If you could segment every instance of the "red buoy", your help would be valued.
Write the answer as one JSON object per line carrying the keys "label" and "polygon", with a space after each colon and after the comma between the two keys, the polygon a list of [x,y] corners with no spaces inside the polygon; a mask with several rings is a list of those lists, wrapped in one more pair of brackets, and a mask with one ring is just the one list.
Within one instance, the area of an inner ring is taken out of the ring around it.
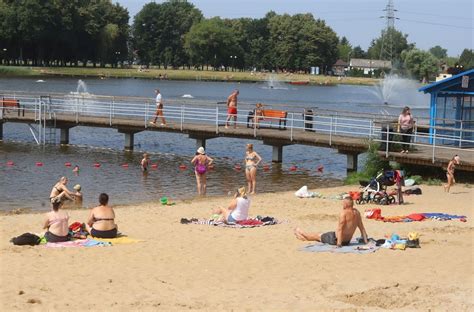
{"label": "red buoy", "polygon": [[317,168],[317,171],[321,173],[324,171],[324,167],[321,165],[320,164]]}
{"label": "red buoy", "polygon": [[297,170],[297,166],[293,166],[295,165],[291,166],[289,170],[292,171],[296,171]]}
{"label": "red buoy", "polygon": [[7,166],[14,166],[14,162],[12,161],[7,161],[6,165],[7,163]]}
{"label": "red buoy", "polygon": [[187,168],[186,165],[182,164],[180,166],[179,164],[179,169],[183,170]]}
{"label": "red buoy", "polygon": [[263,168],[264,171],[269,171],[270,170],[270,166],[268,165],[264,165]]}
{"label": "red buoy", "polygon": [[208,168],[209,170],[213,170],[214,169],[214,165],[209,165]]}
{"label": "red buoy", "polygon": [[241,170],[241,166],[237,164],[237,165],[234,166],[234,168],[236,171],[240,171]]}
{"label": "red buoy", "polygon": [[95,163],[92,165],[96,168],[98,168],[102,165],[99,163]]}
{"label": "red buoy", "polygon": [[151,168],[156,169],[158,168],[158,164],[154,163],[156,164],[151,164]]}
{"label": "red buoy", "polygon": [[39,167],[43,166],[43,163],[41,162],[36,162],[36,166]]}
{"label": "red buoy", "polygon": [[125,163],[121,165],[123,168],[128,168],[129,166],[129,164]]}
{"label": "red buoy", "polygon": [[73,165],[69,162],[66,162],[64,165],[67,167],[71,167]]}

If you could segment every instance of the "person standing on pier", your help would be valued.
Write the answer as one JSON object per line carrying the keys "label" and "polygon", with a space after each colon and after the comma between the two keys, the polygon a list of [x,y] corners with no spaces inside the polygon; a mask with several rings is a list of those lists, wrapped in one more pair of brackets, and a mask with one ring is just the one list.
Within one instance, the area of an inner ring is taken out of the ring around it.
{"label": "person standing on pier", "polygon": [[402,111],[402,112],[399,116],[398,122],[398,126],[397,131],[400,133],[402,141],[402,148],[401,153],[408,153],[411,140],[411,136],[413,132],[413,128],[415,122],[411,114],[410,108],[407,106],[405,106]]}
{"label": "person standing on pier", "polygon": [[229,123],[232,118],[234,119],[234,128],[236,128],[237,120],[237,104],[239,92],[236,88],[228,98],[227,101],[227,117],[225,125],[225,128],[228,129],[229,127]]}
{"label": "person standing on pier", "polygon": [[154,119],[150,124],[155,125],[156,125],[157,118],[160,116],[161,118],[161,126],[166,126],[166,122],[163,113],[163,103],[162,96],[159,89],[155,89],[156,97],[156,106],[157,108]]}

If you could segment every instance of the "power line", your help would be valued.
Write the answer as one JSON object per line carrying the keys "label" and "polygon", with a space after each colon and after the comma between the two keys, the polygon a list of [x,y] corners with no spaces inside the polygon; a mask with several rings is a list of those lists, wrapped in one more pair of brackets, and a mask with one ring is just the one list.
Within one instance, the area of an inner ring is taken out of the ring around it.
{"label": "power line", "polygon": [[399,12],[408,14],[412,14],[421,15],[437,17],[448,18],[458,19],[473,20],[473,18],[466,17],[454,16],[449,16],[434,14],[427,13],[415,12],[403,11],[399,11]]}
{"label": "power line", "polygon": [[474,28],[473,27],[469,27],[463,26],[453,25],[441,23],[437,23],[424,21],[420,21],[407,19],[400,19],[401,21],[405,21],[410,22],[424,24],[435,25],[449,27],[464,29],[467,29],[474,30]]}

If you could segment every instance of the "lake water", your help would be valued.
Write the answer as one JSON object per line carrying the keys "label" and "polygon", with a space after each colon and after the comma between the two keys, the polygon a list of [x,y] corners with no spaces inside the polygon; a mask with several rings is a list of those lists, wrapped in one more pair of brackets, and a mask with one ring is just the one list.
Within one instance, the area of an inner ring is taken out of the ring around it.
{"label": "lake water", "polygon": [[[4,141],[0,145],[0,211],[22,208],[37,210],[49,209],[48,198],[51,188],[61,175],[70,177],[69,188],[78,183],[82,185],[85,196],[84,206],[94,205],[99,192],[109,192],[112,204],[130,204],[135,202],[158,201],[163,195],[174,199],[195,197],[195,177],[189,163],[195,151],[195,141],[184,135],[158,132],[143,132],[135,135],[135,152],[123,152],[123,135],[112,129],[77,127],[70,129],[70,146],[36,146],[27,125],[6,123],[4,127]],[[332,109],[368,113],[382,113],[399,114],[402,106],[413,106],[414,116],[428,116],[428,99],[413,88],[395,92],[387,106],[382,103],[378,87],[340,85],[328,87],[318,86],[292,86],[281,83],[273,87],[266,83],[243,84],[216,82],[162,81],[131,79],[84,79],[90,94],[101,95],[153,97],[153,89],[160,88],[166,104],[167,99],[179,100],[186,93],[198,100],[208,101],[212,105],[225,99],[235,87],[240,90],[239,103],[253,105],[258,102],[285,106],[296,112],[308,108]],[[207,153],[216,160],[215,169],[208,175],[208,195],[224,195],[245,184],[244,172],[234,170],[235,164],[242,164],[245,151],[245,144],[253,143],[256,150],[271,167],[268,171],[258,170],[258,192],[270,192],[296,190],[304,184],[313,189],[318,187],[339,184],[346,174],[346,157],[331,149],[295,145],[284,147],[283,165],[270,164],[272,149],[258,141],[223,138],[207,140]],[[46,78],[43,84],[27,78],[0,78],[0,90],[67,93],[76,90],[78,83],[77,79]],[[152,162],[158,164],[158,168],[144,177],[138,166],[144,150],[150,153]],[[79,175],[73,175],[70,167],[64,165],[68,162],[81,167]],[[324,165],[324,172],[320,173],[315,169]],[[178,169],[180,164],[186,164],[187,170]],[[93,167],[93,163],[101,163],[100,168]],[[8,166],[7,161],[13,161],[16,165]],[[297,166],[296,172],[289,169],[293,166]],[[44,166],[35,166],[40,161]]]}

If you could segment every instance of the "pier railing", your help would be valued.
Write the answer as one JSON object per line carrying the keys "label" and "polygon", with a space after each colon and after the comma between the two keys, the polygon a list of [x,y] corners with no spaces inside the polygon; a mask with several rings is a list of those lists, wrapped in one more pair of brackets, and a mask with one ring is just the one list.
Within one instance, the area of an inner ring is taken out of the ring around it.
{"label": "pier railing", "polygon": [[[281,130],[279,118],[267,118],[259,121],[257,126],[249,112],[254,110],[255,106],[248,104],[239,104],[239,112],[237,116],[237,127],[242,128],[248,127],[256,139],[262,131],[273,129],[279,131],[278,136],[292,141],[303,133],[315,133],[328,135],[330,146],[334,137],[350,137],[367,139],[382,143],[387,156],[394,145],[399,144],[400,135],[396,130],[396,123],[399,116],[360,114],[349,112],[341,112],[317,110],[310,115],[288,110],[285,131]],[[58,120],[63,116],[73,116],[77,124],[88,117],[99,117],[105,119],[111,127],[118,121],[131,120],[142,122],[144,130],[150,127],[149,121],[154,118],[156,107],[153,99],[145,98],[101,96],[85,94],[50,94],[46,96],[41,96],[24,93],[4,93],[2,98],[17,99],[21,104],[20,108],[10,107],[0,110],[0,120],[7,113],[16,115],[16,111],[20,109],[35,116],[35,121],[42,120],[46,125],[46,118]],[[200,125],[206,125],[212,128],[217,134],[222,130],[227,118],[227,108],[225,104],[215,104],[211,105],[207,102],[193,99],[182,99],[165,101],[163,112],[168,124],[178,125],[182,131],[185,126]],[[474,150],[464,147],[474,147],[474,132],[471,125],[463,127],[463,122],[452,120],[453,124],[457,124],[461,127],[431,127],[427,126],[419,127],[415,126],[413,134],[409,135],[412,139],[412,146],[428,147],[432,149],[432,159],[434,163],[438,150],[452,150],[453,154],[458,150],[473,152]]]}

